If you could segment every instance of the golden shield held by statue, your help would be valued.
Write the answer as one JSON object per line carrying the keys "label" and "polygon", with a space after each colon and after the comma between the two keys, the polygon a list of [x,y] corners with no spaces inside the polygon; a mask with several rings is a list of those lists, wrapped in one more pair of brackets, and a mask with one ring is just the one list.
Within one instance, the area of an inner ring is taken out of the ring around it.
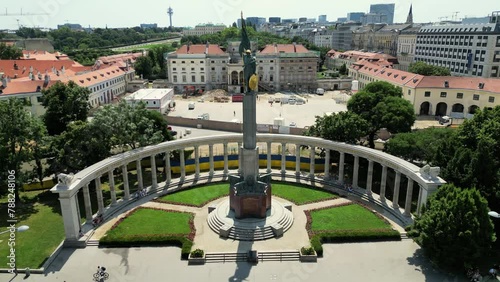
{"label": "golden shield held by statue", "polygon": [[258,79],[256,75],[254,74],[250,77],[249,82],[249,88],[253,91],[255,91],[257,88],[258,83]]}

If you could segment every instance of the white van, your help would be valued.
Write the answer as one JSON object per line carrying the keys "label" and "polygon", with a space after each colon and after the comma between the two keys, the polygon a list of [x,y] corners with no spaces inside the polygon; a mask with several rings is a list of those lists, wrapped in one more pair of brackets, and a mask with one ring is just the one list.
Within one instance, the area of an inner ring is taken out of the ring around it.
{"label": "white van", "polygon": [[195,103],[194,102],[190,102],[188,105],[188,110],[194,110],[195,108]]}
{"label": "white van", "polygon": [[316,93],[316,94],[320,95],[324,95],[325,90],[322,88],[317,88]]}

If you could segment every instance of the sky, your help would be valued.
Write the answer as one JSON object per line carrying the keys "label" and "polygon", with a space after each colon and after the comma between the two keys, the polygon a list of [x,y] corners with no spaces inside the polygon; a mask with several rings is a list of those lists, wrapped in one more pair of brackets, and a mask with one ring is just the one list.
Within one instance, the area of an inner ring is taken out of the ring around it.
{"label": "sky", "polygon": [[[329,21],[333,21],[340,17],[345,17],[350,12],[369,12],[370,4],[395,3],[394,22],[405,22],[412,0],[347,0],[343,1],[313,0],[249,0],[145,0],[139,1],[109,0],[35,0],[7,1],[3,0],[0,6],[0,29],[18,29],[18,19],[21,26],[34,27],[56,28],[58,24],[71,23],[78,23],[85,27],[133,27],[145,23],[157,23],[159,27],[169,26],[167,10],[170,5],[174,11],[172,20],[174,26],[194,26],[201,23],[220,23],[229,25],[236,21],[242,10],[245,17],[255,16],[268,18],[274,16],[285,18],[295,18],[304,17],[317,19],[318,15],[326,14]],[[450,20],[455,14],[458,19],[465,17],[481,17],[489,15],[493,11],[500,10],[500,0],[478,0],[474,1],[460,0],[419,0],[413,2],[413,14],[414,22],[436,22],[441,17],[446,17]],[[20,14],[22,9],[23,13],[40,13],[44,15],[21,15],[4,16],[8,14]]]}

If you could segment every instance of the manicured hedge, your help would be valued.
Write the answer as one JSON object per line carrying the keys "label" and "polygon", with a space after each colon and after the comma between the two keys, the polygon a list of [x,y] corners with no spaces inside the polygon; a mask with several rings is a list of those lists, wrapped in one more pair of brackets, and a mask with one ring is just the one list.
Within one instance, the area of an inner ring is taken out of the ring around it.
{"label": "manicured hedge", "polygon": [[382,229],[380,230],[341,230],[333,232],[316,233],[310,240],[312,246],[315,250],[318,256],[322,256],[323,252],[322,243],[329,243],[352,242],[382,241],[391,241],[402,240],[399,231],[393,230]]}
{"label": "manicured hedge", "polygon": [[116,238],[109,236],[105,236],[101,238],[99,242],[99,246],[114,247],[122,247],[145,246],[176,246],[181,247],[181,259],[187,259],[193,245],[192,241],[180,235],[179,236],[171,235],[132,235],[130,236],[124,236]]}

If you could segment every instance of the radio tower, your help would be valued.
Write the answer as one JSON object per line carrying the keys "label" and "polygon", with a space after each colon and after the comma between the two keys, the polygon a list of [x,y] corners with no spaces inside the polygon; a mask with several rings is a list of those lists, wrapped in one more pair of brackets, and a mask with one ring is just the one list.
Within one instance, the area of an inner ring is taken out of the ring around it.
{"label": "radio tower", "polygon": [[169,29],[172,30],[172,20],[173,10],[170,6],[168,9],[168,12],[167,13],[169,14],[170,24]]}

